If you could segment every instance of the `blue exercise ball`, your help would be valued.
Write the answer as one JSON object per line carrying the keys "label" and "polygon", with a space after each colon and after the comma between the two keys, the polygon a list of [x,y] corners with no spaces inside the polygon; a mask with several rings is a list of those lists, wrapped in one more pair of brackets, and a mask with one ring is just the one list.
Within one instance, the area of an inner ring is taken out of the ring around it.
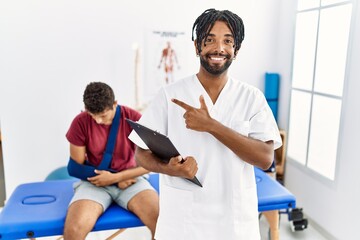
{"label": "blue exercise ball", "polygon": [[69,175],[68,172],[67,168],[65,165],[64,167],[60,167],[54,170],[46,177],[45,181],[52,180],[58,180],[71,179],[75,179],[75,178]]}

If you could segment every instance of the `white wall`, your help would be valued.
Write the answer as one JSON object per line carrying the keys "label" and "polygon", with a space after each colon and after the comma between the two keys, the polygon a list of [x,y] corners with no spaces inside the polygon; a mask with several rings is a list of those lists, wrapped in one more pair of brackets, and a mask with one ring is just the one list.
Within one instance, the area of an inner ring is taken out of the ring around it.
{"label": "white wall", "polygon": [[[67,164],[69,152],[65,134],[73,117],[83,108],[82,95],[85,85],[91,81],[105,81],[113,87],[118,100],[122,104],[134,106],[134,52],[131,45],[138,43],[144,57],[145,33],[148,29],[181,29],[191,36],[191,29],[195,18],[208,8],[229,9],[239,14],[244,20],[246,31],[245,41],[237,59],[231,68],[232,75],[262,89],[265,71],[274,71],[278,30],[277,24],[279,13],[279,0],[265,1],[234,1],[230,0],[216,1],[195,0],[177,1],[160,0],[150,1],[121,1],[115,0],[101,1],[77,0],[54,1],[40,0],[2,0],[0,4],[0,113],[3,143],[6,195],[9,196],[17,185],[27,182],[43,180],[49,172],[56,168]],[[188,51],[190,57],[185,67],[190,74],[198,70],[198,59],[194,56],[193,44],[189,36],[189,47],[181,51]]]}

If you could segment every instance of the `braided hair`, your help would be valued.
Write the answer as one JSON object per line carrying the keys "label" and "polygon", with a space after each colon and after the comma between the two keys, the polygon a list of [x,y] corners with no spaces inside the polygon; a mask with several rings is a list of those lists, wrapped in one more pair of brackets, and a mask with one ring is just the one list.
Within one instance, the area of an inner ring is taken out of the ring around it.
{"label": "braided hair", "polygon": [[207,38],[213,26],[216,21],[222,21],[226,23],[231,31],[234,37],[234,48],[236,53],[240,48],[242,42],[244,38],[244,25],[242,19],[238,15],[227,10],[220,11],[213,9],[208,9],[203,12],[196,20],[193,25],[192,32],[192,41],[194,41],[194,30],[196,30],[196,38],[197,40],[196,45],[200,54],[201,50],[201,45],[203,40]]}

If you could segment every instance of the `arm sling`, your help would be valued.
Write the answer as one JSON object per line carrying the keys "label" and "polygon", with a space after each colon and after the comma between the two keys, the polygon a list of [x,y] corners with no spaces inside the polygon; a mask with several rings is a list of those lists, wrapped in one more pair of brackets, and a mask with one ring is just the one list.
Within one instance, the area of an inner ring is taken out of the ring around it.
{"label": "arm sling", "polygon": [[87,181],[87,178],[97,175],[94,171],[96,169],[100,170],[104,170],[112,172],[117,172],[110,168],[111,166],[111,162],[116,141],[116,137],[120,126],[121,109],[120,106],[117,106],[116,111],[110,130],[104,154],[101,162],[98,167],[93,166],[86,162],[83,164],[78,163],[70,157],[67,167],[69,175]]}

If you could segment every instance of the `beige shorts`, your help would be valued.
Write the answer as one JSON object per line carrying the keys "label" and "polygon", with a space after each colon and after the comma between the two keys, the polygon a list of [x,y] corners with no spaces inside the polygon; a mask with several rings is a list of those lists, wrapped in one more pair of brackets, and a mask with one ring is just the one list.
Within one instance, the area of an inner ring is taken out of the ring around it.
{"label": "beige shorts", "polygon": [[73,186],[74,188],[74,195],[69,205],[78,200],[91,200],[96,202],[102,205],[104,211],[114,202],[126,209],[129,201],[138,193],[142,191],[150,189],[156,191],[144,176],[140,176],[135,183],[123,190],[114,185],[102,187],[98,187],[94,185],[87,181],[80,180],[79,182],[75,182]]}

